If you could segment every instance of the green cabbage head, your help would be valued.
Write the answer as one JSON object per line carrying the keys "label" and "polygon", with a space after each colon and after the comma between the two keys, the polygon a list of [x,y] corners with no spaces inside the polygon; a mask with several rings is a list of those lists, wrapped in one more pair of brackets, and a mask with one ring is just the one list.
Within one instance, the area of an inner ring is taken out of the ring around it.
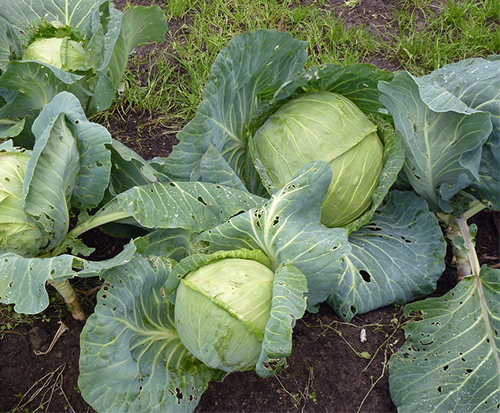
{"label": "green cabbage head", "polygon": [[54,38],[43,38],[36,40],[27,47],[22,56],[22,60],[34,60],[48,64],[67,71],[73,71],[86,70],[85,63],[85,50],[81,44],[66,37],[62,38],[52,37]]}
{"label": "green cabbage head", "polygon": [[290,181],[300,168],[310,161],[321,160],[328,162],[333,171],[333,177],[321,210],[321,222],[328,227],[341,227],[356,219],[370,207],[372,194],[379,184],[379,178],[383,165],[383,145],[377,133],[377,128],[355,104],[343,96],[332,92],[312,92],[300,96],[288,102],[271,115],[253,137],[254,156],[262,163],[274,185],[279,189]]}
{"label": "green cabbage head", "polygon": [[0,253],[13,252],[23,255],[28,256],[36,255],[44,245],[46,240],[43,234],[37,227],[33,218],[24,212],[22,200],[23,184],[25,174],[30,156],[26,153],[20,152],[4,152],[0,151]]}
{"label": "green cabbage head", "polygon": [[259,358],[266,325],[270,316],[272,296],[272,289],[274,274],[272,270],[259,262],[250,259],[232,258],[225,258],[211,263],[190,272],[182,279],[177,291],[175,306],[175,324],[182,343],[193,355],[210,367],[222,370],[229,373],[251,369],[255,366]]}

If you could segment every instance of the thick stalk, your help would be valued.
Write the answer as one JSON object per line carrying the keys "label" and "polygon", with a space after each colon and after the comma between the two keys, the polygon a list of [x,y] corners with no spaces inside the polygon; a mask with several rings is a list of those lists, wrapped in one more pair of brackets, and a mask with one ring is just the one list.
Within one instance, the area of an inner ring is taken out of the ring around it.
{"label": "thick stalk", "polygon": [[480,266],[475,247],[474,237],[467,223],[467,220],[487,207],[476,200],[470,206],[469,210],[465,211],[461,217],[454,217],[450,214],[441,213],[437,213],[438,219],[446,225],[446,236],[452,243],[453,252],[456,262],[458,277],[458,281],[468,276],[479,274]]}
{"label": "thick stalk", "polygon": [[470,275],[478,276],[480,271],[480,266],[478,257],[475,248],[475,243],[469,227],[467,224],[465,217],[462,217],[453,219],[458,225],[464,241],[465,251],[466,256],[467,254],[468,267],[470,270]]}
{"label": "thick stalk", "polygon": [[[85,232],[89,230],[105,224],[128,218],[131,216],[126,212],[116,203],[101,209],[96,215],[71,230],[67,235],[64,241],[56,248],[51,253],[52,256],[56,256],[65,252],[72,241]],[[74,319],[83,320],[87,319],[73,288],[68,280],[61,282],[50,280],[47,282],[52,285],[61,295],[69,307]]]}
{"label": "thick stalk", "polygon": [[85,314],[82,308],[73,288],[68,279],[62,282],[57,282],[49,279],[48,283],[54,287],[61,295],[64,299],[71,311],[73,318],[84,321],[86,318]]}
{"label": "thick stalk", "polygon": [[452,243],[453,252],[456,262],[458,277],[458,281],[466,277],[479,274],[480,266],[478,258],[475,250],[474,235],[472,234],[464,216],[459,217],[453,217],[448,220],[446,234]]}

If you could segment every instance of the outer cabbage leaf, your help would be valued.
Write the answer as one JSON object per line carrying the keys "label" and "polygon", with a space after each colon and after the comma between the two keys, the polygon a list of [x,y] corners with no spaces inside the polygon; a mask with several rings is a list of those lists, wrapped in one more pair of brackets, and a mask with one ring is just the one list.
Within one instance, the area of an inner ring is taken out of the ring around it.
{"label": "outer cabbage leaf", "polygon": [[180,142],[174,149],[164,165],[164,171],[175,180],[188,180],[211,143],[216,148],[249,189],[256,194],[262,192],[246,150],[250,122],[259,105],[265,100],[269,100],[282,84],[288,82],[304,66],[306,57],[305,44],[295,39],[290,34],[273,31],[259,31],[252,33],[246,33],[236,36],[219,55],[212,66],[209,79],[203,91],[203,101],[200,105],[196,116],[177,136]]}
{"label": "outer cabbage leaf", "polygon": [[59,282],[76,277],[82,277],[99,276],[103,270],[119,265],[130,259],[135,252],[135,245],[130,242],[121,253],[111,259],[97,262],[88,261],[74,256],[65,254],[54,257],[42,258],[26,258],[13,253],[2,254],[0,258],[0,302],[7,304],[15,304],[14,310],[19,313],[36,314],[46,309],[49,304],[49,297],[45,287],[46,283],[52,281]]}
{"label": "outer cabbage leaf", "polygon": [[77,83],[82,77],[82,76],[63,71],[54,67],[50,68],[39,63],[35,62],[29,62],[11,61],[6,70],[0,78],[0,87],[16,92],[12,98],[0,110],[0,119],[12,119],[28,117],[34,118],[39,115],[40,110],[44,107],[59,93],[66,90],[79,98],[80,102],[85,102],[88,97],[86,91]]}
{"label": "outer cabbage leaf", "polygon": [[103,37],[102,56],[98,57],[102,59],[96,67],[98,75],[92,98],[89,104],[88,112],[92,113],[108,108],[114,99],[116,91],[120,84],[126,69],[129,56],[137,46],[146,43],[164,40],[167,29],[164,14],[159,5],[149,7],[139,6],[130,8],[123,14],[112,7],[108,11],[113,18],[106,25],[107,31]]}
{"label": "outer cabbage leaf", "polygon": [[340,272],[340,258],[351,250],[347,240],[347,230],[340,228],[327,228],[320,224],[320,207],[332,176],[331,168],[324,162],[313,162],[300,169],[294,179],[280,191],[276,192],[266,204],[261,207],[255,208],[232,218],[227,222],[200,235],[199,239],[210,242],[209,249],[213,251],[239,248],[260,249],[271,259],[271,268],[275,269],[284,264],[292,264],[306,276],[308,285],[308,305],[311,310],[318,304],[324,301],[338,282],[337,276]]}
{"label": "outer cabbage leaf", "polygon": [[77,99],[69,93],[60,93],[43,110],[34,122],[32,129],[35,141],[24,180],[23,195],[23,206],[26,212],[36,220],[39,227],[49,238],[49,242],[44,249],[51,250],[60,244],[66,235],[69,228],[71,202],[82,209],[97,206],[102,199],[109,181],[110,167],[110,154],[104,144],[112,142],[109,133],[101,126],[87,120]]}
{"label": "outer cabbage leaf", "polygon": [[4,19],[0,16],[0,76],[10,61],[13,55],[20,55],[21,51],[19,39],[19,35],[12,26]]}
{"label": "outer cabbage leaf", "polygon": [[362,313],[395,303],[407,302],[430,293],[435,289],[437,281],[445,268],[446,243],[436,218],[429,210],[426,201],[410,192],[391,191],[368,224],[349,235],[351,251],[342,258],[341,271],[338,284],[326,302],[344,319],[349,320],[357,313]]}
{"label": "outer cabbage leaf", "polygon": [[147,228],[181,228],[199,232],[220,224],[233,216],[263,203],[263,199],[244,191],[227,188],[217,184],[194,182],[172,182],[168,183],[159,183],[135,187],[117,196],[116,200],[122,208],[140,224]]}
{"label": "outer cabbage leaf", "polygon": [[246,190],[246,188],[238,176],[220,153],[212,144],[209,144],[207,150],[200,160],[200,162],[196,169],[192,172],[190,180],[195,181],[209,182],[216,183],[236,189],[242,190]]}
{"label": "outer cabbage leaf", "polygon": [[[393,73],[378,69],[374,66],[369,64],[355,64],[349,65],[326,64],[312,67],[299,74],[291,81],[283,85],[270,103],[271,106],[278,104],[284,100],[288,100],[299,94],[316,91],[328,91],[340,94],[351,100],[354,104],[366,114],[388,119],[387,111],[379,100],[380,93],[377,87],[378,81],[389,81],[394,77]],[[267,117],[266,113],[262,113],[262,116]]]}
{"label": "outer cabbage leaf", "polygon": [[45,249],[50,250],[59,244],[66,235],[70,225],[69,204],[78,175],[79,169],[79,154],[76,141],[66,123],[64,114],[60,113],[50,121],[38,137],[29,161],[24,182],[23,195],[23,205],[26,212],[36,220],[40,229],[47,235],[49,242]]}
{"label": "outer cabbage leaf", "polygon": [[134,241],[137,247],[137,251],[144,256],[159,256],[168,257],[178,262],[192,253],[193,249],[192,243],[193,231],[177,228],[173,229],[157,229],[148,234],[143,237],[137,238]]}
{"label": "outer cabbage leaf", "polygon": [[292,333],[296,320],[302,318],[306,309],[306,305],[307,281],[305,277],[297,268],[292,265],[282,265],[276,270],[273,283],[272,306],[269,320],[267,324],[263,341],[261,354],[254,370],[262,377],[269,377],[277,373],[282,367],[286,367],[286,358],[291,354],[292,348]]}
{"label": "outer cabbage leaf", "polygon": [[174,324],[173,308],[163,296],[163,284],[172,264],[169,260],[157,258],[145,259],[137,254],[132,260],[103,274],[105,284],[99,295],[95,313],[90,316],[82,332],[79,387],[85,400],[99,411],[146,412],[193,412],[210,380],[223,377],[224,373],[209,368],[193,357],[181,343]]}
{"label": "outer cabbage leaf", "polygon": [[390,389],[392,398],[399,412],[413,412],[417,411],[434,412],[450,411],[457,412],[498,412],[500,407],[500,309],[499,305],[500,287],[500,271],[482,266],[479,275],[466,278],[459,282],[455,288],[442,297],[429,299],[407,305],[405,309],[405,315],[413,314],[422,316],[421,321],[411,322],[405,327],[407,340],[403,348],[394,355],[390,363]]}
{"label": "outer cabbage leaf", "polygon": [[112,142],[109,132],[101,125],[88,121],[78,99],[68,92],[61,92],[46,106],[37,118],[32,128],[35,138],[43,133],[43,129],[61,113],[64,114],[66,123],[72,126],[72,132],[77,143],[79,155],[79,168],[78,175],[72,195],[72,204],[82,209],[89,209],[95,207],[101,202],[110,179],[111,155],[106,145]]}
{"label": "outer cabbage leaf", "polygon": [[165,175],[159,172],[139,155],[134,151],[113,138],[110,149],[111,153],[112,167],[110,186],[110,195],[114,196],[135,186],[146,185],[155,182],[165,182],[170,180]]}
{"label": "outer cabbage leaf", "polygon": [[498,85],[500,81],[500,60],[468,59],[458,63],[449,65],[418,79],[405,72],[399,73],[391,83],[380,82],[379,88],[383,94],[381,100],[393,115],[396,127],[402,136],[407,155],[407,160],[404,170],[408,180],[415,190],[429,201],[433,209],[452,213],[454,207],[452,198],[462,190],[478,197],[480,201],[494,207],[498,205],[498,194],[500,190],[499,175],[500,145],[500,97]]}
{"label": "outer cabbage leaf", "polygon": [[217,184],[196,182],[172,182],[168,183],[157,183],[136,187],[119,194],[105,205],[91,217],[69,233],[68,237],[75,237],[88,230],[107,223],[125,220],[129,223],[134,223],[149,229],[168,228],[180,228],[196,232],[200,232],[218,225],[233,216],[252,208],[263,204],[266,200],[247,192],[225,187]]}

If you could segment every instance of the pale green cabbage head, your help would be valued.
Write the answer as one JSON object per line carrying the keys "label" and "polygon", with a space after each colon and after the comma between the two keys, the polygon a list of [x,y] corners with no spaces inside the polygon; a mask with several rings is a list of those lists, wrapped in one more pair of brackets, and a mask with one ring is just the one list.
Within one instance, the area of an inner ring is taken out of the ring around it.
{"label": "pale green cabbage head", "polygon": [[27,47],[22,56],[23,60],[34,60],[52,65],[60,69],[71,71],[86,70],[85,63],[85,51],[82,45],[75,41],[68,38],[57,38],[44,38],[36,40]]}
{"label": "pale green cabbage head", "polygon": [[321,210],[321,222],[328,227],[337,227],[344,226],[358,217],[370,207],[372,194],[379,184],[379,179],[383,164],[383,145],[377,133],[377,128],[353,102],[341,95],[329,92],[313,92],[301,96],[287,103],[270,116],[253,137],[256,156],[266,169],[273,184],[278,188],[284,187],[300,168],[310,161],[321,160],[328,162],[333,171],[333,177]]}
{"label": "pale green cabbage head", "polygon": [[255,260],[235,258],[225,258],[208,264],[187,274],[182,280],[178,288],[175,304],[175,324],[182,343],[193,355],[210,367],[230,372],[247,370],[253,368],[259,359],[266,325],[270,316],[274,272]]}
{"label": "pale green cabbage head", "polygon": [[23,182],[30,155],[20,152],[4,152],[0,151],[0,253],[13,252],[27,256],[36,255],[45,242],[45,238],[42,233],[37,227],[32,217],[28,216],[24,211],[22,201]]}

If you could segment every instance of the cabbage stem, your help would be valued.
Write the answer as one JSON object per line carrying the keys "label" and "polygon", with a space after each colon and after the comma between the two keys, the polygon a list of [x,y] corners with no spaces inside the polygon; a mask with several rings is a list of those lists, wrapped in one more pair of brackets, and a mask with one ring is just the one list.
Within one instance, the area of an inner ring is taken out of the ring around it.
{"label": "cabbage stem", "polygon": [[70,310],[73,317],[78,320],[85,321],[86,317],[79,300],[76,295],[74,290],[68,279],[62,282],[57,282],[49,279],[48,283],[54,287],[64,299]]}
{"label": "cabbage stem", "polygon": [[478,277],[480,270],[480,266],[478,257],[476,252],[474,239],[477,227],[473,226],[472,228],[468,226],[466,214],[460,217],[453,217],[450,215],[446,215],[447,219],[443,219],[443,215],[440,216],[441,220],[447,224],[446,235],[452,244],[453,254],[456,261],[457,273],[459,281],[466,277],[474,276]]}

